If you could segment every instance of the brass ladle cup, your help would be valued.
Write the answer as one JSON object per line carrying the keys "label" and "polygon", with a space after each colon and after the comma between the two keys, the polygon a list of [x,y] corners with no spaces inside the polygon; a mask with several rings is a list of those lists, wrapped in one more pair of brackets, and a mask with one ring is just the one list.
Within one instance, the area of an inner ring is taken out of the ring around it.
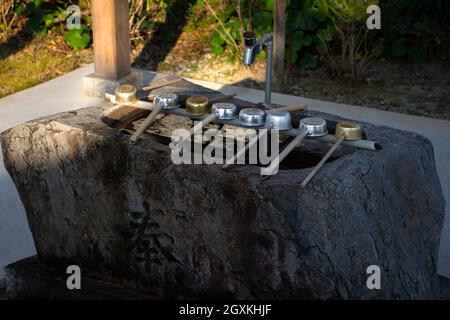
{"label": "brass ladle cup", "polygon": [[326,154],[321,160],[308,175],[300,184],[300,188],[305,188],[309,182],[321,168],[344,140],[351,141],[362,140],[362,129],[360,125],[356,123],[348,122],[341,122],[336,125],[335,137],[339,140],[337,140]]}

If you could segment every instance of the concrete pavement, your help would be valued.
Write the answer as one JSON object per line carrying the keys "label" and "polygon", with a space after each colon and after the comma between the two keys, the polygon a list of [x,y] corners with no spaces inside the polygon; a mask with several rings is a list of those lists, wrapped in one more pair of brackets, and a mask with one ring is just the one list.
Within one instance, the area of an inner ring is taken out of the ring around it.
{"label": "concrete pavement", "polygon": [[[302,103],[308,104],[310,109],[335,114],[359,121],[364,121],[415,132],[423,135],[432,141],[434,148],[437,168],[447,203],[450,203],[450,122],[441,120],[406,115],[366,108],[274,93],[272,97],[273,102],[283,105]],[[4,98],[0,100],[0,132],[24,122],[51,114],[103,104],[102,100],[85,96],[82,89],[82,77],[94,71],[91,64],[48,82]],[[28,227],[24,210],[14,185],[4,167],[0,152],[0,280],[3,276],[3,267],[12,262],[34,254],[35,250],[30,232]],[[441,242],[438,266],[438,272],[442,275],[450,278],[450,209],[447,204],[446,211],[446,217],[441,237]],[[188,79],[200,85],[226,93],[237,92],[240,99],[258,102],[264,101],[264,91],[231,86],[211,82]],[[154,79],[158,80],[162,75],[144,71],[144,84]]]}

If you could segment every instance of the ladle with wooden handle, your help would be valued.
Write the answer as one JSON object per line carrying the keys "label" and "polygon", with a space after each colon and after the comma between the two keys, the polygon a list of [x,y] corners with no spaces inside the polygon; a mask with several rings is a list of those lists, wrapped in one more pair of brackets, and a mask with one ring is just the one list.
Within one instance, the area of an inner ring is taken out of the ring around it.
{"label": "ladle with wooden handle", "polygon": [[156,89],[162,87],[166,86],[173,85],[180,83],[184,80],[181,79],[177,79],[173,80],[170,80],[162,82],[158,82],[152,83],[148,85],[143,87],[142,90],[148,91]]}
{"label": "ladle with wooden handle", "polygon": [[[300,111],[306,109],[306,106],[302,104],[298,104],[298,105],[287,106],[273,109],[265,110],[266,113],[271,113],[280,111],[284,111],[291,112]],[[204,119],[200,122],[195,125],[197,126],[192,127],[190,131],[191,136],[195,133],[193,132],[197,130],[202,127],[203,127],[216,119],[216,115],[213,113],[211,113]],[[219,100],[210,100],[211,103],[218,101]],[[222,100],[224,99],[219,99]]]}
{"label": "ladle with wooden handle", "polygon": [[[191,137],[197,130],[201,130],[205,125],[211,122],[218,117],[223,120],[227,120],[234,119],[237,112],[237,108],[234,104],[224,103],[223,112],[218,113],[216,109],[215,111],[210,113],[211,109],[211,104],[215,105],[215,102],[231,98],[237,95],[236,93],[232,93],[221,96],[213,98],[209,100],[206,96],[193,96],[189,97],[186,101],[186,112],[191,115],[196,116],[202,116],[206,114],[210,114],[205,118],[199,122],[189,129],[189,132],[187,137]],[[183,143],[187,138],[185,138],[180,141],[172,144],[172,146]],[[220,114],[228,115],[221,118]],[[220,108],[220,106],[216,106],[212,109]],[[230,112],[227,113],[225,109],[230,110]],[[231,115],[229,115],[231,111]]]}
{"label": "ladle with wooden handle", "polygon": [[[238,110],[237,106],[231,103],[214,103],[211,108],[211,115],[214,115],[214,119],[227,120],[232,120],[236,118],[238,114]],[[195,133],[197,129],[201,130],[202,127],[198,127],[198,124],[189,131],[188,135],[184,136],[178,141],[174,141],[169,145],[172,150],[178,145],[182,145],[185,141],[189,140],[191,136]]]}
{"label": "ladle with wooden handle", "polygon": [[265,110],[266,113],[269,113],[281,111],[293,112],[297,111],[306,110],[307,108],[307,106],[303,104],[295,104],[297,105],[293,105],[276,108]]}
{"label": "ladle with wooden handle", "polygon": [[336,125],[336,130],[335,135],[338,140],[334,144],[321,160],[301,183],[300,186],[304,188],[331,156],[339,146],[344,140],[354,141],[362,139],[362,130],[360,125],[356,123],[346,122],[341,122]]}
{"label": "ladle with wooden handle", "polygon": [[173,93],[164,93],[155,96],[154,107],[150,114],[133,134],[130,138],[130,143],[136,143],[139,138],[155,119],[162,109],[171,109],[178,108],[179,104],[178,95]]}
{"label": "ladle with wooden handle", "polygon": [[[123,84],[116,87],[113,95],[109,93],[105,92],[105,98],[112,103],[117,105],[110,109],[104,118],[116,128],[116,129],[121,130],[125,128],[130,124],[135,121],[146,116],[148,113],[149,106],[143,101],[139,99],[136,86],[129,84]],[[143,90],[152,90],[166,86],[178,84],[184,80],[181,79],[153,83],[143,88]],[[149,95],[148,98],[151,102],[154,98],[154,95]],[[153,109],[153,105],[151,105],[151,109]]]}
{"label": "ladle with wooden handle", "polygon": [[[277,126],[282,123],[288,121],[289,123],[289,128],[292,128],[291,123],[290,125],[291,119],[289,112],[293,112],[303,110],[307,107],[302,104],[298,104],[300,105],[295,105],[277,108],[266,110],[266,128],[270,130],[284,130],[288,128],[281,128]],[[221,169],[226,169],[232,165],[238,159],[244,154],[264,136],[265,131],[260,131],[257,136],[249,140],[245,147],[241,149],[230,159],[226,163]],[[272,123],[267,123],[271,121],[271,115],[277,115],[281,118],[288,116],[286,120]]]}
{"label": "ladle with wooden handle", "polygon": [[[299,126],[299,132],[291,142],[278,154],[272,157],[270,165],[262,170],[263,175],[271,176],[275,170],[277,170],[278,166],[303,139],[308,136],[311,137],[315,137],[327,135],[328,133],[326,120],[321,118],[313,117],[309,117],[301,120]],[[278,156],[278,161],[273,161],[277,158]]]}
{"label": "ladle with wooden handle", "polygon": [[266,132],[267,131],[259,130],[258,135],[250,139],[248,143],[242,148],[231,158],[222,166],[222,169],[226,170],[227,169],[238,159],[244,154],[263,137]]}
{"label": "ladle with wooden handle", "polygon": [[[192,115],[199,116],[204,115],[209,113],[209,115],[201,121],[199,122],[189,130],[189,136],[192,136],[195,132],[213,121],[218,117],[217,113],[213,112],[210,113],[211,108],[206,109],[201,106],[196,106],[191,104],[189,109],[187,105],[186,111]],[[210,99],[209,102],[211,105],[215,103],[226,99],[231,98],[237,95],[236,93],[232,93],[223,96]],[[191,96],[188,100],[192,98]],[[224,118],[223,120],[228,120]],[[189,101],[186,102],[189,104]]]}

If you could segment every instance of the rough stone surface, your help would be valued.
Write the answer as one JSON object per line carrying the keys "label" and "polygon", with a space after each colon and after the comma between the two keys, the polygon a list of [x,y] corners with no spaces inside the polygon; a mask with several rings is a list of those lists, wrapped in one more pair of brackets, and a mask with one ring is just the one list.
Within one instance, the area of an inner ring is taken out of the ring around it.
{"label": "rough stone surface", "polygon": [[[444,215],[444,200],[435,168],[432,145],[428,140],[416,134],[363,123],[367,138],[381,143],[384,148],[378,152],[355,149],[326,164],[305,190],[296,186],[309,172],[310,168],[282,170],[275,176],[262,181],[257,166],[239,166],[228,172],[222,171],[220,166],[194,165],[174,165],[171,161],[169,147],[149,134],[137,145],[128,145],[128,136],[114,131],[100,121],[101,108],[88,108],[73,112],[63,113],[23,124],[2,134],[1,139],[5,164],[15,183],[25,206],[40,260],[50,266],[80,265],[82,269],[105,279],[119,279],[129,288],[158,297],[183,298],[190,297],[243,298],[384,299],[428,299],[440,297],[436,272],[436,259],[440,233]],[[381,290],[368,290],[366,267],[377,264],[381,269]],[[334,115],[320,114],[330,120],[339,120]]]}
{"label": "rough stone surface", "polygon": [[[35,299],[41,299],[50,300],[54,299],[75,300],[119,300],[154,299],[154,297],[137,293],[133,290],[121,288],[118,284],[113,284],[111,280],[107,282],[97,279],[87,277],[83,275],[80,279],[80,290],[69,290],[67,287],[67,279],[69,275],[66,272],[66,268],[54,268],[41,264],[37,256],[32,256],[9,265],[5,267],[6,283],[7,290],[4,293],[4,299],[12,300]],[[0,293],[0,300],[3,298]]]}
{"label": "rough stone surface", "polygon": [[0,300],[6,300],[7,297],[6,292],[6,281],[3,279],[1,279],[0,282]]}
{"label": "rough stone surface", "polygon": [[440,298],[443,300],[450,300],[450,279],[442,276],[439,276],[440,290]]}

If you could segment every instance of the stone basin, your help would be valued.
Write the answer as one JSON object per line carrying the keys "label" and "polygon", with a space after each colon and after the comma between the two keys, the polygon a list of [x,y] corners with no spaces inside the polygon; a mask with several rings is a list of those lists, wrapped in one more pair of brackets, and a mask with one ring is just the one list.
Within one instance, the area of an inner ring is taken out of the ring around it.
{"label": "stone basin", "polygon": [[[307,146],[307,151],[295,150],[276,176],[262,181],[258,166],[242,165],[225,172],[217,165],[174,165],[171,160],[169,146],[161,140],[146,134],[138,145],[130,145],[126,134],[117,132],[100,121],[103,108],[93,107],[42,118],[10,129],[1,135],[5,165],[14,181],[25,207],[40,261],[46,265],[61,269],[70,264],[78,264],[86,276],[107,280],[142,293],[161,298],[195,298],[282,299],[430,299],[439,297],[436,269],[439,238],[444,216],[444,199],[436,171],[431,143],[422,136],[409,132],[362,123],[367,138],[383,145],[383,150],[372,151],[342,146],[332,161],[328,162],[304,190],[297,186],[331,145],[317,142]],[[381,271],[381,290],[370,290],[366,285],[367,267],[378,265]],[[332,123],[343,120],[333,115],[308,111],[296,117],[321,115]],[[163,117],[153,127],[162,138]],[[310,161],[300,166],[295,162],[308,154]]]}

